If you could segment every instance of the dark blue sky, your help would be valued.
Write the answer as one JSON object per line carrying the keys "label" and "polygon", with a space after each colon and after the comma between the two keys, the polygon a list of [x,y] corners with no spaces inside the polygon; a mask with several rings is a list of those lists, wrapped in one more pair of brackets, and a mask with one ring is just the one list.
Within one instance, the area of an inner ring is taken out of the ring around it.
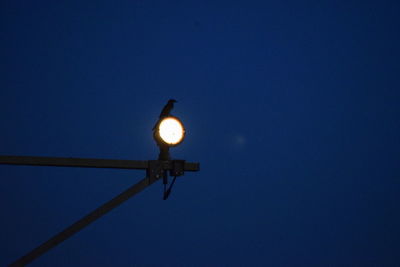
{"label": "dark blue sky", "polygon": [[[157,183],[37,260],[33,266],[400,266],[400,137],[400,29],[399,4],[394,1],[56,1],[6,1],[0,3],[0,154],[147,160],[156,159],[158,151],[150,133],[160,111],[170,97],[179,100],[173,113],[182,119],[187,129],[187,137],[183,144],[171,151],[172,157],[201,162],[201,172],[187,174],[178,180],[169,201],[162,201],[162,183]],[[144,171],[14,166],[2,165],[0,169],[0,266],[10,263],[53,235],[144,177]]]}

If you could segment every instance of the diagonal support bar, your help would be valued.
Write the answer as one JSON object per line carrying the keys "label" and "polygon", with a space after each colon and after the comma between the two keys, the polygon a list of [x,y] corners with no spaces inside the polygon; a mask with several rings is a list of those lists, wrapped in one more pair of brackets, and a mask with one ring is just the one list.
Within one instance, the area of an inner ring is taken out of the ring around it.
{"label": "diagonal support bar", "polygon": [[156,181],[158,179],[151,179],[146,177],[120,194],[93,211],[88,214],[64,230],[40,245],[10,265],[10,266],[15,267],[24,266],[28,264],[40,256],[81,230],[110,211],[118,206]]}
{"label": "diagonal support bar", "polygon": [[0,164],[17,165],[46,166],[69,167],[104,168],[129,169],[145,169],[147,173],[146,177],[120,194],[85,216],[50,239],[34,249],[30,252],[13,263],[9,266],[24,266],[37,258],[84,228],[144,189],[163,177],[169,170],[171,175],[178,176],[183,175],[185,171],[199,171],[199,163],[188,163],[183,160],[155,160],[145,161],[123,160],[95,159],[73,158],[38,157],[18,156],[0,156]]}

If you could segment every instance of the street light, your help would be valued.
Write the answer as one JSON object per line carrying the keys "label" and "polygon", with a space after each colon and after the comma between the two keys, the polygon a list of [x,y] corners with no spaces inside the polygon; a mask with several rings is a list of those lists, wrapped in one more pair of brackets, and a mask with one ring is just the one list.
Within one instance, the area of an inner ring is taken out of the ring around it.
{"label": "street light", "polygon": [[170,147],[179,145],[184,139],[185,137],[185,129],[181,121],[176,117],[172,116],[161,118],[157,125],[155,129],[155,138],[157,143],[159,144],[166,145]]}
{"label": "street light", "polygon": [[[170,160],[169,148],[179,145],[185,139],[185,129],[182,123],[177,117],[170,115],[170,113],[176,100],[171,99],[163,109],[161,113],[158,121],[153,129],[153,136],[160,150],[160,152],[158,160],[149,160],[145,161],[127,160],[94,159],[74,158],[35,157],[21,156],[4,156],[0,155],[0,164],[22,165],[45,166],[74,167],[99,168],[132,169],[142,169],[146,170],[146,177],[88,214],[31,251],[10,265],[11,266],[24,266],[43,254],[104,215],[144,189],[162,178],[164,186],[164,193],[163,200],[167,199],[175,182],[176,177],[184,175],[184,171],[199,171],[199,163],[191,163],[184,160]],[[167,190],[168,178],[168,170],[170,175],[175,177]]]}
{"label": "street light", "polygon": [[169,149],[170,148],[178,145],[184,140],[185,136],[185,129],[180,119],[172,115],[168,115],[159,119],[155,126],[153,130],[153,136],[160,150],[159,158],[157,159],[164,161],[170,160]]}

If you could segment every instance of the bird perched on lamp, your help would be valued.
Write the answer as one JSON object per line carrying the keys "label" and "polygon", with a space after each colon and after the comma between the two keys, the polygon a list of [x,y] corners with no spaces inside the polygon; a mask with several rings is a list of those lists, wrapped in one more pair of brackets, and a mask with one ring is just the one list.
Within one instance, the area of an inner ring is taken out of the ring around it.
{"label": "bird perched on lamp", "polygon": [[161,112],[159,117],[160,119],[162,118],[170,115],[170,113],[174,106],[174,103],[177,102],[175,99],[170,99],[164,107]]}
{"label": "bird perched on lamp", "polygon": [[170,113],[174,106],[174,103],[178,102],[174,99],[169,99],[167,103],[163,108],[159,116],[159,119],[155,125],[154,124],[153,131],[157,126],[161,119],[170,115]]}

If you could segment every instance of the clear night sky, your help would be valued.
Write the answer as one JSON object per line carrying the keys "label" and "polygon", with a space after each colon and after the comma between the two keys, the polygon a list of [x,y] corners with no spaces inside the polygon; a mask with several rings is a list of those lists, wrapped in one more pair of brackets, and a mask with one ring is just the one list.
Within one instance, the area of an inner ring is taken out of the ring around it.
{"label": "clear night sky", "polygon": [[[182,145],[172,150],[172,157],[201,162],[201,172],[187,174],[178,180],[169,201],[162,201],[162,183],[155,184],[34,262],[36,266],[400,266],[400,9],[397,1],[54,1],[22,1],[2,0],[0,6],[0,154],[147,160],[156,158],[159,153],[150,133],[161,109],[170,97],[178,100],[173,113],[182,119],[187,129],[187,137]],[[144,177],[144,171],[14,166],[1,165],[0,170],[0,266],[10,263],[75,221]]]}

